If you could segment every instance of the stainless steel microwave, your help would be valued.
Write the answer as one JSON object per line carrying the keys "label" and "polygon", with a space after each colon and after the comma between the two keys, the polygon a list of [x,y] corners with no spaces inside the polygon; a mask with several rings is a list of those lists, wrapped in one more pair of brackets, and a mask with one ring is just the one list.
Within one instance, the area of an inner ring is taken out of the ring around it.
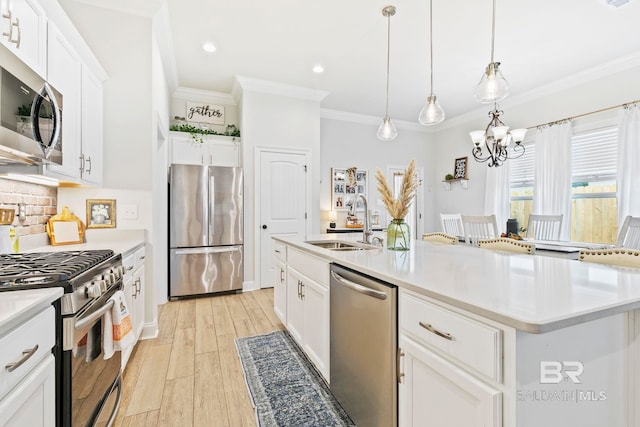
{"label": "stainless steel microwave", "polygon": [[62,95],[4,46],[0,45],[0,165],[25,164],[29,165],[62,164]]}

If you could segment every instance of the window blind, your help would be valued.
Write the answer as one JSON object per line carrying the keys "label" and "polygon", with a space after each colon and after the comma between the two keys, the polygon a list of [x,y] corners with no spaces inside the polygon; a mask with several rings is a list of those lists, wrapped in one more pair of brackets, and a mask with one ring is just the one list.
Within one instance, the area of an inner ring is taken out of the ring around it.
{"label": "window blind", "polygon": [[608,181],[616,179],[617,159],[617,142],[618,130],[616,125],[601,128],[589,130],[573,134],[572,139],[572,182]]}
{"label": "window blind", "polygon": [[535,161],[535,146],[534,142],[529,144],[525,145],[525,154],[517,158],[508,160],[509,164],[509,173],[510,187],[522,187],[533,186]]}

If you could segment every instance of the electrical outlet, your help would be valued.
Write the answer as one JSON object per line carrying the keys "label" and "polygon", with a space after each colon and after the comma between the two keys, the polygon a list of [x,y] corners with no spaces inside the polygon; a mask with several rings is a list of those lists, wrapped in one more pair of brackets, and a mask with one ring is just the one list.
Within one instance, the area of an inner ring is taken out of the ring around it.
{"label": "electrical outlet", "polygon": [[121,219],[137,219],[138,217],[138,208],[136,204],[130,204],[128,205],[122,205],[122,210],[120,215]]}

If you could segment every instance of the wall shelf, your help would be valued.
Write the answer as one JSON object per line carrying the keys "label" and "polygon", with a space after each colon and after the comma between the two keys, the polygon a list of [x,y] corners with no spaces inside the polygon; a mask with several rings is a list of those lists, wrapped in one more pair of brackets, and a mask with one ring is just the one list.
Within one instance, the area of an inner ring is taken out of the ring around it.
{"label": "wall shelf", "polygon": [[455,182],[459,182],[462,188],[466,190],[468,187],[468,179],[462,178],[457,178],[459,179],[454,179],[442,181],[443,186],[446,191],[450,191],[451,189],[451,183]]}

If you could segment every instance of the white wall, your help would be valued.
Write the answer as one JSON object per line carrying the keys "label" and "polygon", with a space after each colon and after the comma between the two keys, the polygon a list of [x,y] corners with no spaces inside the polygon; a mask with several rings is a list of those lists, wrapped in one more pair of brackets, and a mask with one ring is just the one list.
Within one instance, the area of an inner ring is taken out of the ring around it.
{"label": "white wall", "polygon": [[[243,88],[241,101],[240,118],[242,125],[242,150],[245,185],[244,233],[245,251],[245,282],[255,281],[256,276],[254,269],[256,262],[254,251],[259,242],[256,238],[257,218],[255,211],[255,150],[256,146],[301,149],[311,150],[311,164],[308,169],[309,177],[312,181],[312,194],[316,195],[320,193],[320,111],[319,102],[260,92],[252,92]],[[314,197],[309,214],[310,230],[319,230],[319,214],[320,206],[319,199]],[[259,288],[259,283],[253,285]]]}
{"label": "white wall", "polygon": [[[324,232],[328,226],[328,212],[331,208],[331,181],[330,172],[332,167],[345,168],[355,166],[359,169],[368,170],[368,196],[369,210],[380,210],[380,224],[386,226],[390,220],[384,206],[378,203],[380,197],[376,189],[377,183],[375,177],[376,168],[380,168],[386,175],[388,167],[406,168],[412,158],[416,161],[416,167],[424,169],[426,183],[433,182],[432,173],[435,165],[433,136],[427,133],[399,128],[397,138],[391,142],[381,142],[376,137],[378,124],[366,124],[323,118],[321,122],[321,160],[320,210],[322,217],[318,228],[314,232]],[[433,188],[429,185],[424,185],[424,226],[426,231],[431,231],[433,227],[429,218],[433,207]],[[338,224],[345,224],[346,212],[338,212]],[[387,177],[389,184],[391,177]]]}
{"label": "white wall", "polygon": [[[622,70],[605,76],[599,75],[590,79],[586,76],[577,76],[540,88],[536,91],[517,97],[508,98],[500,105],[504,113],[501,119],[512,128],[530,127],[640,99],[640,80],[637,76],[640,72],[640,67],[625,67],[621,65]],[[431,184],[435,191],[434,211],[447,213],[484,214],[484,199],[487,164],[475,162],[471,154],[472,144],[468,134],[470,131],[484,129],[489,121],[487,114],[492,107],[488,105],[465,116],[443,123],[444,128],[435,134],[435,174]],[[447,173],[453,173],[454,158],[469,156],[468,183],[468,190],[463,190],[458,183],[453,183],[451,191],[445,191],[440,183]],[[612,116],[611,112],[604,114],[592,115],[576,120],[574,126],[585,121],[602,119],[603,115]],[[527,139],[534,137],[535,129],[528,132]]]}

